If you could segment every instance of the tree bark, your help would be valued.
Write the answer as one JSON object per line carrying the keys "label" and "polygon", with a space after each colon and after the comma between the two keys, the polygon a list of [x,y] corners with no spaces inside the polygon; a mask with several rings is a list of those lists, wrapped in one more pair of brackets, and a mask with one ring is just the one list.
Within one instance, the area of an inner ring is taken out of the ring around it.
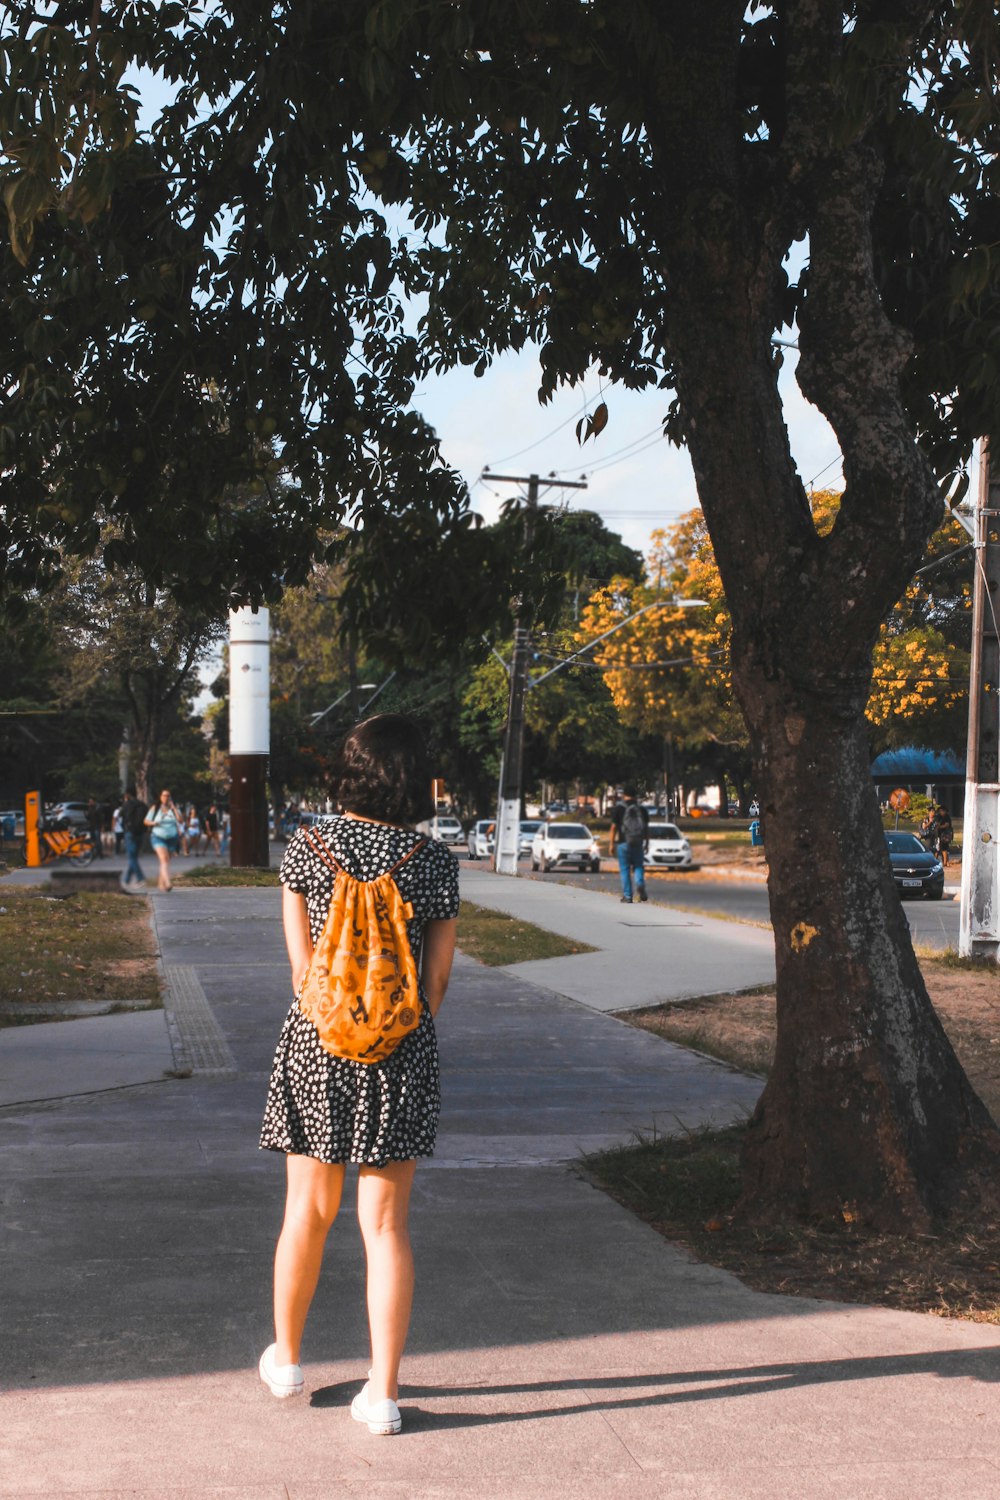
{"label": "tree bark", "polygon": [[672,209],[672,235],[663,234],[667,279],[676,291],[668,311],[669,337],[688,447],[731,614],[733,683],[750,731],[769,865],[769,896],[776,943],[778,1021],[775,1063],[748,1132],[741,1212],[767,1220],[781,1213],[829,1219],[847,1210],[881,1229],[923,1228],[961,1203],[996,1197],[1000,1135],[966,1079],[928,998],[893,882],[871,779],[864,717],[876,631],[910,578],[940,511],[940,498],[903,406],[898,382],[908,349],[884,316],[872,267],[870,220],[879,178],[878,154],[869,140],[824,164],[813,209],[809,293],[802,317],[802,384],[833,425],[842,446],[846,489],[831,536],[819,537],[789,448],[771,343],[781,270],[780,197],[751,195],[725,114],[733,81],[723,60],[734,50],[718,44],[695,70],[702,123],[715,121],[696,143],[683,130],[683,114],[696,100],[673,100],[678,114],[661,142],[664,177]]}
{"label": "tree bark", "polygon": [[774,1065],[747,1136],[742,1210],[769,1217],[776,1208],[797,1216],[832,1217],[848,1209],[878,1227],[924,1226],[956,1207],[981,1173],[986,1184],[996,1170],[996,1133],[989,1116],[969,1085],[927,995],[889,867],[870,769],[862,702],[849,718],[820,694],[789,704],[786,685],[756,681],[742,689],[753,701],[769,868],[769,892],[777,966],[778,1039]]}

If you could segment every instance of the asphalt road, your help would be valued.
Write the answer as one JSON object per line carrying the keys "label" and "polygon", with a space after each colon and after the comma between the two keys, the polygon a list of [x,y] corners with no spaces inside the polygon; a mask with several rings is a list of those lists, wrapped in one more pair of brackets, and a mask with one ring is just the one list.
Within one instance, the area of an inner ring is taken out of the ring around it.
{"label": "asphalt road", "polygon": [[[647,875],[647,889],[651,902],[767,925],[770,921],[766,888],[763,882],[733,877],[729,878],[705,879],[703,873],[675,871]],[[914,944],[939,949],[958,946],[960,912],[957,887],[948,886],[942,901],[908,900],[904,903]],[[561,874],[531,875],[527,860],[522,860],[518,878],[557,881],[619,893],[620,885],[617,873],[605,871],[595,875],[566,872]]]}

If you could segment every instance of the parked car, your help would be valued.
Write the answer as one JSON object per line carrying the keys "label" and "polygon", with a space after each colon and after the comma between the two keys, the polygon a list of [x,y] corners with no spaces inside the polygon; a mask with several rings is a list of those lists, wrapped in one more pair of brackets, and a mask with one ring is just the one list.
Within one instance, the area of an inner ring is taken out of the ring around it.
{"label": "parked car", "polygon": [[538,830],[544,826],[543,820],[521,820],[519,827],[519,836],[518,855],[530,855],[533,839]]}
{"label": "parked car", "polygon": [[324,813],[312,811],[303,811],[298,814],[298,827],[303,827],[310,828],[321,822],[328,820],[331,815]]}
{"label": "parked car", "polygon": [[495,845],[495,821],[488,819],[479,819],[470,827],[468,835],[468,848],[469,854],[472,859],[488,858],[492,856]]}
{"label": "parked car", "polygon": [[918,836],[909,832],[892,831],[884,833],[894,879],[901,897],[912,895],[926,895],[929,899],[942,900],[944,885],[944,870],[940,859],[928,849]]}
{"label": "parked car", "polygon": [[597,872],[600,868],[600,852],[598,844],[591,831],[586,825],[578,823],[550,823],[539,828],[534,837],[531,847],[531,869],[548,872],[556,868],[572,866]]}
{"label": "parked car", "polygon": [[420,831],[449,845],[461,844],[465,838],[462,826],[458,818],[452,815],[438,814],[418,827]]}
{"label": "parked car", "polygon": [[674,824],[650,822],[648,828],[648,842],[646,856],[646,863],[652,866],[675,867],[690,866],[692,862],[691,845]]}
{"label": "parked car", "polygon": [[554,816],[567,813],[569,810],[569,805],[564,801],[555,800],[549,802],[544,806],[543,811],[547,816]]}
{"label": "parked car", "polygon": [[63,801],[46,810],[46,820],[55,823],[61,822],[69,827],[85,829],[89,827],[87,811],[88,807],[87,801]]}

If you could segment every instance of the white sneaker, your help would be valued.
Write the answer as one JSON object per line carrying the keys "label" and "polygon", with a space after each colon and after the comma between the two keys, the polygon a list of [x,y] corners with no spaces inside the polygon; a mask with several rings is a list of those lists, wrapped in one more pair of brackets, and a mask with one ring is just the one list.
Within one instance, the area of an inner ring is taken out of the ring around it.
{"label": "white sneaker", "polygon": [[276,1398],[284,1398],[301,1395],[304,1389],[304,1379],[301,1366],[297,1364],[280,1366],[276,1364],[274,1356],[277,1345],[273,1344],[266,1348],[259,1361],[259,1372],[261,1380]]}
{"label": "white sneaker", "polygon": [[369,1404],[368,1396],[369,1386],[367,1382],[361,1392],[354,1398],[351,1408],[351,1415],[354,1420],[366,1424],[370,1433],[374,1435],[392,1435],[400,1433],[402,1424],[400,1411],[396,1403],[389,1398]]}

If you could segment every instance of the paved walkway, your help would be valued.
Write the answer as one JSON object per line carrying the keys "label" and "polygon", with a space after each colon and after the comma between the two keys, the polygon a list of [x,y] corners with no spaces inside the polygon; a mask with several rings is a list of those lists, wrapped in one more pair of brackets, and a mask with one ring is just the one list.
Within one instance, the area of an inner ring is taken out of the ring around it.
{"label": "paved walkway", "polygon": [[[268,1336],[270,1260],[281,1209],[281,1159],[254,1148],[271,1049],[287,1003],[287,976],[273,891],[180,891],[153,901],[169,987],[167,1032],[174,1069],[191,1075],[140,1085],[0,1110],[6,1392],[0,1399],[0,1494],[54,1500],[325,1500],[332,1496],[617,1500],[908,1499],[925,1495],[1000,1500],[1000,1340],[996,1328],[750,1292],[728,1274],[695,1264],[571,1170],[578,1151],[645,1131],[733,1117],[751,1106],[759,1085],[511,972],[489,971],[460,958],[440,1028],[445,1097],[439,1155],[418,1170],[413,1221],[419,1286],[401,1399],[405,1429],[399,1440],[372,1439],[346,1412],[367,1363],[358,1236],[348,1221],[334,1228],[305,1349],[307,1400],[279,1404],[257,1382],[253,1364]],[[51,1037],[47,1088],[60,1092],[68,1054],[94,1020],[34,1029]],[[466,894],[484,900],[484,886],[465,879]],[[600,895],[589,894],[593,942]]]}
{"label": "paved walkway", "polygon": [[557,879],[513,879],[474,867],[462,871],[462,895],[473,902],[499,910],[595,948],[596,952],[517,964],[505,970],[514,977],[538,983],[599,1011],[622,1011],[700,995],[735,991],[774,981],[774,936],[768,931],[650,903],[623,904],[617,895],[559,883]]}

